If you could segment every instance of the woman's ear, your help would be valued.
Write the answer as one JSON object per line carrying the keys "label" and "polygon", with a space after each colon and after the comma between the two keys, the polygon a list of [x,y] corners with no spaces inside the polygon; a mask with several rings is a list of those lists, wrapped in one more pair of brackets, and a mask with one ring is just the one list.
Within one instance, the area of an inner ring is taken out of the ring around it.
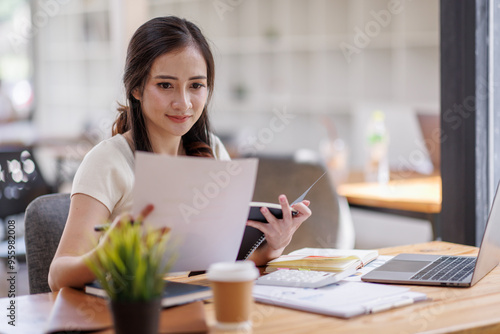
{"label": "woman's ear", "polygon": [[136,100],[140,101],[142,96],[142,94],[140,92],[138,87],[137,87],[133,89],[131,93],[132,93],[132,95]]}

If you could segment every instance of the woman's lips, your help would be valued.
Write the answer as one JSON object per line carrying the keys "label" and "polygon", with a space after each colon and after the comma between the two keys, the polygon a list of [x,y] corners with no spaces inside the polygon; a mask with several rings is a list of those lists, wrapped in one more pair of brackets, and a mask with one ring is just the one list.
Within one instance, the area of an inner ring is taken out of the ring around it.
{"label": "woman's lips", "polygon": [[177,116],[165,115],[169,118],[168,119],[176,123],[183,123],[187,121],[191,116]]}

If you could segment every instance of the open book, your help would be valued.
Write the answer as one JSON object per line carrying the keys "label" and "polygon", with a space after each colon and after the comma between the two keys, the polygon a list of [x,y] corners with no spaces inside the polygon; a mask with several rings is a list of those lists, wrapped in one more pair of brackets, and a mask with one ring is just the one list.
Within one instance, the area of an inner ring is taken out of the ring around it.
{"label": "open book", "polygon": [[304,248],[292,252],[287,255],[283,255],[276,259],[268,262],[266,272],[271,272],[280,268],[297,269],[305,269],[323,271],[343,271],[354,268],[357,269],[378,258],[378,250],[348,250],[325,248]]}
{"label": "open book", "polygon": [[[264,234],[259,230],[246,225],[243,237],[237,257],[237,260],[245,260],[251,255],[253,251],[259,247],[265,239]],[[248,217],[248,220],[253,220],[268,223],[260,211],[260,207],[267,207],[273,215],[279,219],[282,219],[282,210],[280,204],[261,202],[250,202],[250,209]],[[289,205],[292,206],[302,201],[315,184],[327,173],[325,172],[303,193],[294,201]],[[292,208],[292,215],[296,215],[298,212]]]}

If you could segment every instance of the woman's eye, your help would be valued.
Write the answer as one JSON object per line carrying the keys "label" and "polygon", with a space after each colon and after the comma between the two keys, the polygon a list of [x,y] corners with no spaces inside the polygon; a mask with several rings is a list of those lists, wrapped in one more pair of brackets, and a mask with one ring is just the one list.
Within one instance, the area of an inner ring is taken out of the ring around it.
{"label": "woman's eye", "polygon": [[193,83],[192,86],[193,88],[198,89],[204,87],[204,85],[200,83]]}
{"label": "woman's eye", "polygon": [[171,84],[169,83],[159,83],[158,86],[164,89],[167,89],[171,87]]}

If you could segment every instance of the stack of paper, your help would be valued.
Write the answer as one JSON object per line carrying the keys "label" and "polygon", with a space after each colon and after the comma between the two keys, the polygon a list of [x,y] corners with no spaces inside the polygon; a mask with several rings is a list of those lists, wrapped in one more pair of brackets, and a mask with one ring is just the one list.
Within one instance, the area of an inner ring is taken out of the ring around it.
{"label": "stack of paper", "polygon": [[144,222],[155,228],[169,227],[172,244],[177,246],[175,250],[177,258],[171,269],[172,272],[205,270],[214,262],[234,261],[238,252],[245,229],[251,199],[254,187],[258,163],[257,159],[246,159],[227,161],[195,157],[176,157],[137,151],[135,155],[135,177],[132,215],[137,216],[143,208],[150,204],[154,205],[154,209]]}
{"label": "stack of paper", "polygon": [[360,268],[377,258],[379,252],[375,250],[347,250],[318,248],[304,248],[295,251],[271,261],[267,265],[266,272],[271,272],[279,268],[298,269],[305,269],[323,271],[331,271],[338,272],[347,270]]}
{"label": "stack of paper", "polygon": [[411,304],[415,302],[425,300],[426,294],[411,291],[405,287],[393,286],[369,283],[341,281],[341,282],[316,289],[255,285],[253,292],[254,298],[260,302],[292,308],[311,312],[340,317],[347,318],[359,315],[378,312]]}

